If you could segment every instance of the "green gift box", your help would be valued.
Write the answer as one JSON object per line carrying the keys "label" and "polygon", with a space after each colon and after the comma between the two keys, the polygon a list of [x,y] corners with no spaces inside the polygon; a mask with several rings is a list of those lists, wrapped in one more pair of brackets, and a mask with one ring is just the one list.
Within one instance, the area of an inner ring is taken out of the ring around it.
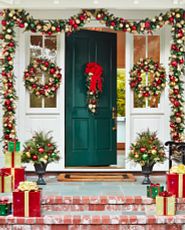
{"label": "green gift box", "polygon": [[164,191],[164,186],[160,186],[160,184],[152,184],[152,183],[148,186],[147,187],[147,197],[149,197],[155,199],[156,197],[159,193]]}
{"label": "green gift box", "polygon": [[0,216],[6,216],[12,213],[12,211],[11,208],[12,210],[12,205],[9,201],[5,200],[1,200],[3,201],[0,201]]}
{"label": "green gift box", "polygon": [[16,152],[20,151],[20,142],[16,141],[14,142],[8,142],[8,151],[11,152],[15,152],[16,150]]}

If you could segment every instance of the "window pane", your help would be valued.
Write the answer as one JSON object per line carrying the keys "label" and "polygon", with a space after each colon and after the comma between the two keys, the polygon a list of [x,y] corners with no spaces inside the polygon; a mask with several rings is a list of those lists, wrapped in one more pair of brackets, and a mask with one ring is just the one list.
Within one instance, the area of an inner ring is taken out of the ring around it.
{"label": "window pane", "polygon": [[150,57],[156,62],[160,62],[160,36],[148,36],[148,57]]}
{"label": "window pane", "polygon": [[30,43],[31,41],[30,48],[30,59],[37,58],[41,56],[42,50],[42,45],[43,47],[42,40],[42,36],[31,36],[31,40]]}
{"label": "window pane", "polygon": [[49,59],[55,62],[56,61],[56,57],[57,53],[56,54],[57,44],[57,40],[56,36],[46,36],[45,39],[45,43],[44,56],[45,56]]}
{"label": "window pane", "polygon": [[148,106],[151,108],[158,108],[158,107],[160,100],[160,96],[155,97],[157,96],[153,96],[148,100],[149,104]]}
{"label": "window pane", "polygon": [[54,98],[45,98],[45,106],[43,107],[48,108],[56,108],[56,96],[55,94]]}
{"label": "window pane", "polygon": [[145,58],[146,56],[146,37],[144,36],[134,36],[134,64],[141,58]]}
{"label": "window pane", "polygon": [[144,98],[140,98],[137,96],[139,95],[134,92],[134,108],[145,108],[146,106],[146,99]]}
{"label": "window pane", "polygon": [[42,106],[42,98],[39,98],[32,94],[30,94],[30,107],[33,108],[41,108]]}

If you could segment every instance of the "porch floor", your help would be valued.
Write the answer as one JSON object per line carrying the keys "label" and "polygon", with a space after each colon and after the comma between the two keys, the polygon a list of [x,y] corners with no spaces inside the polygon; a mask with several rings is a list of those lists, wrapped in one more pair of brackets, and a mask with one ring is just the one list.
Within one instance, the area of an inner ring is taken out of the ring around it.
{"label": "porch floor", "polygon": [[[141,184],[144,177],[142,176],[136,176],[136,182],[58,182],[56,178],[56,177],[49,176],[45,178],[47,185],[43,186],[41,186],[45,195],[53,195],[68,196],[66,195],[73,196],[99,196],[103,195],[110,196],[108,195],[136,196],[146,196],[146,185]],[[165,176],[151,176],[151,181],[154,183],[159,183],[165,185]],[[26,179],[35,181],[37,177],[31,177],[31,176]]]}

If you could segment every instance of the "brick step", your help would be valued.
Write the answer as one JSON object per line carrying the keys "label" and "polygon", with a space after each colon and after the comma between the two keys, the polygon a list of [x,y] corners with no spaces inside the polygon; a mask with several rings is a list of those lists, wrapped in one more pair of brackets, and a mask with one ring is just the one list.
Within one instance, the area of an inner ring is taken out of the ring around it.
{"label": "brick step", "polygon": [[[128,196],[88,196],[52,196],[45,196],[42,200],[42,209],[46,211],[131,211],[144,211],[148,213],[149,212],[153,210],[155,210],[155,202],[153,199],[145,197],[138,196],[134,197]],[[181,198],[177,199],[177,210],[180,211],[185,211],[185,199],[179,199]]]}
{"label": "brick step", "polygon": [[185,228],[180,224],[167,224],[143,225],[106,225],[108,224],[100,225],[75,225],[62,224],[46,225],[48,224],[42,225],[20,225],[14,224],[16,225],[0,225],[1,229],[4,230],[168,230],[182,230]]}
{"label": "brick step", "polygon": [[14,217],[11,215],[4,217],[0,216],[0,230],[2,225],[59,225],[147,225],[154,224],[152,225],[163,224],[178,224],[185,225],[185,213],[179,212],[174,216],[165,216],[147,215],[143,212],[133,212],[129,214],[125,214],[125,212],[109,212],[101,211],[93,212],[95,211],[77,212],[55,212],[43,212],[43,216],[38,218],[34,217],[25,218],[23,217]]}

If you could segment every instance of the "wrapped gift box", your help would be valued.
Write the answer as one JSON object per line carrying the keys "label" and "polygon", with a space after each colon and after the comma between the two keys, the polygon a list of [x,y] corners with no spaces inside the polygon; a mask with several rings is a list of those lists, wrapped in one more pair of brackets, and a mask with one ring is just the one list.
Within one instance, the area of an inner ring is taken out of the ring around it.
{"label": "wrapped gift box", "polygon": [[5,152],[5,167],[8,168],[21,168],[21,152]]}
{"label": "wrapped gift box", "polygon": [[7,200],[0,200],[0,216],[6,216],[12,213],[12,204]]}
{"label": "wrapped gift box", "polygon": [[147,187],[147,197],[151,197],[151,198],[155,199],[156,197],[159,193],[164,191],[164,186],[160,186],[160,184],[152,184],[152,183],[148,186]]}
{"label": "wrapped gift box", "polygon": [[0,191],[1,193],[12,192],[12,177],[10,173],[2,171],[4,170],[2,168],[0,171]]}
{"label": "wrapped gift box", "polygon": [[173,194],[180,198],[185,197],[185,166],[181,164],[177,166],[174,166],[171,168],[169,174],[168,172],[166,176],[167,178],[166,182],[167,184],[167,190]]}
{"label": "wrapped gift box", "polygon": [[12,178],[13,189],[16,189],[18,187],[19,183],[25,180],[25,175],[24,168],[2,168],[2,170],[1,168],[2,172],[9,174],[13,177]]}
{"label": "wrapped gift box", "polygon": [[[27,184],[25,187],[25,184],[35,183],[33,182],[28,182],[24,181],[26,182],[19,183],[22,184],[22,188],[21,190],[21,186],[17,187],[19,188],[13,192],[13,214],[14,216],[23,217],[40,217],[41,215],[41,193],[38,189],[38,187],[34,192],[34,188],[27,188]],[[22,190],[26,190],[24,191],[20,191]]]}
{"label": "wrapped gift box", "polygon": [[176,211],[176,200],[175,195],[174,195],[170,193],[165,191],[165,192],[160,193],[157,197],[156,195],[156,214],[158,215],[162,215],[171,216],[175,215]]}
{"label": "wrapped gift box", "polygon": [[8,151],[11,152],[16,152],[20,151],[20,142],[17,141],[13,142],[14,141],[10,142],[12,141],[8,142]]}

